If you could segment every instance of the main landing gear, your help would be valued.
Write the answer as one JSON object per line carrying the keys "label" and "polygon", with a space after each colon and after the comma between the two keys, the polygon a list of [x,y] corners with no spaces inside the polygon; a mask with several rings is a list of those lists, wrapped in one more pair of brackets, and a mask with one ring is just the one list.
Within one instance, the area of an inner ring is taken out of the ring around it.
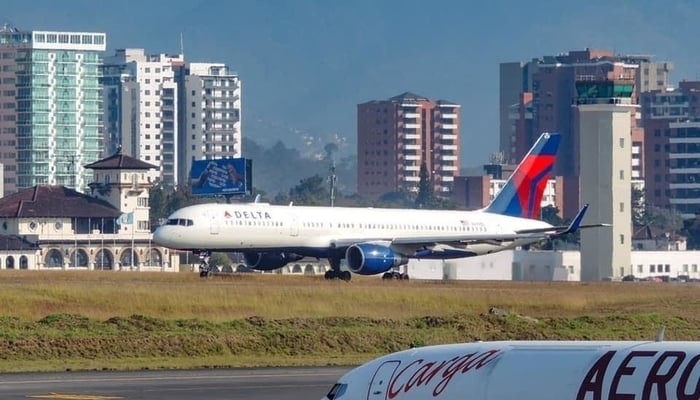
{"label": "main landing gear", "polygon": [[341,258],[330,258],[328,259],[331,269],[325,272],[324,277],[327,280],[336,279],[340,279],[347,282],[351,281],[351,273],[348,271],[341,271],[340,266]]}
{"label": "main landing gear", "polygon": [[199,271],[200,278],[205,278],[211,275],[212,272],[209,264],[210,254],[208,251],[202,251],[194,253],[198,255],[200,260]]}
{"label": "main landing gear", "polygon": [[403,273],[399,270],[388,271],[382,275],[382,279],[387,280],[409,280],[409,276],[407,271],[407,267],[404,268],[406,269]]}

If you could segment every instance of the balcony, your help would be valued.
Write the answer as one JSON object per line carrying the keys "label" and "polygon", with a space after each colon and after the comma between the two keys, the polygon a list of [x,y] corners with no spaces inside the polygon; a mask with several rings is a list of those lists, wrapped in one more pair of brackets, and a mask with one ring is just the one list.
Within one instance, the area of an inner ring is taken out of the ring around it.
{"label": "balcony", "polygon": [[407,154],[402,157],[406,160],[410,160],[414,161],[422,159],[420,155]]}
{"label": "balcony", "polygon": [[420,171],[420,166],[410,165],[404,165],[404,170],[407,171]]}
{"label": "balcony", "polygon": [[453,155],[441,155],[440,158],[441,160],[446,161],[457,161],[458,157],[459,156]]}
{"label": "balcony", "polygon": [[414,140],[418,140],[420,139],[420,135],[416,134],[404,134],[404,139]]}
{"label": "balcony", "polygon": [[458,150],[458,146],[456,145],[441,145],[441,149],[446,150]]}
{"label": "balcony", "polygon": [[410,129],[418,129],[420,128],[420,124],[408,123],[404,124],[404,127]]}
{"label": "balcony", "polygon": [[456,166],[446,165],[442,165],[444,166],[440,166],[439,170],[444,171],[458,171],[458,167]]}
{"label": "balcony", "polygon": [[408,113],[404,113],[403,116],[405,118],[411,118],[416,119],[420,118],[420,114],[411,112],[406,112]]}
{"label": "balcony", "polygon": [[407,176],[403,177],[403,180],[407,182],[418,182],[420,181],[420,177],[416,176]]}
{"label": "balcony", "polygon": [[453,134],[441,134],[440,137],[441,139],[446,140],[456,140],[458,139],[457,135]]}
{"label": "balcony", "polygon": [[445,123],[441,124],[441,128],[444,129],[448,129],[450,130],[457,129],[457,125],[455,124],[443,124]]}
{"label": "balcony", "polygon": [[440,116],[444,119],[455,119],[457,118],[457,114],[443,114]]}

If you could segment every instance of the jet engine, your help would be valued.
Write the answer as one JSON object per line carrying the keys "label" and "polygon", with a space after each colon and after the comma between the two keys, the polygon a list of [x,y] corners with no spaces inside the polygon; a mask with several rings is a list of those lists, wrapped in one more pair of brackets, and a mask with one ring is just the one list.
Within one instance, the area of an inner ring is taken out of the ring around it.
{"label": "jet engine", "polygon": [[393,268],[407,263],[408,259],[405,255],[394,252],[392,249],[385,245],[376,243],[360,243],[348,247],[346,254],[346,258],[348,267],[352,272],[363,275],[373,275],[385,272]]}
{"label": "jet engine", "polygon": [[280,268],[290,262],[299,260],[304,257],[293,253],[277,252],[243,252],[244,258],[248,267],[257,270],[267,271]]}

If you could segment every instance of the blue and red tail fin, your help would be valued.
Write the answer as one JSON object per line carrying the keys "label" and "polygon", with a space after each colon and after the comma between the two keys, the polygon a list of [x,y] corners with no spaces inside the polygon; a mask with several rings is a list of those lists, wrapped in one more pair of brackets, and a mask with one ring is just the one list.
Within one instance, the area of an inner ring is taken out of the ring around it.
{"label": "blue and red tail fin", "polygon": [[525,157],[517,167],[502,189],[484,210],[486,212],[524,218],[539,218],[541,200],[552,170],[560,140],[560,133],[543,133],[536,142]]}

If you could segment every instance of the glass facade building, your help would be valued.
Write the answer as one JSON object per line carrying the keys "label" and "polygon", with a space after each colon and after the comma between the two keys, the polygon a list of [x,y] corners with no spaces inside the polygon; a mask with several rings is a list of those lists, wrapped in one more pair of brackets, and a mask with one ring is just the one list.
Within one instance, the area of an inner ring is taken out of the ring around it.
{"label": "glass facade building", "polygon": [[[21,32],[5,29],[0,35],[0,58],[6,61],[1,68],[15,76],[13,84],[5,85],[8,89],[0,88],[3,105],[15,101],[14,120],[3,115],[1,128],[2,161],[5,166],[5,194],[40,184],[63,185],[83,192],[91,180],[91,171],[82,167],[98,160],[103,149],[102,120],[102,100],[99,80],[101,59],[100,54],[105,50],[106,34],[99,33],[34,31],[30,32]],[[12,161],[5,158],[8,147],[14,147],[16,156]]]}

